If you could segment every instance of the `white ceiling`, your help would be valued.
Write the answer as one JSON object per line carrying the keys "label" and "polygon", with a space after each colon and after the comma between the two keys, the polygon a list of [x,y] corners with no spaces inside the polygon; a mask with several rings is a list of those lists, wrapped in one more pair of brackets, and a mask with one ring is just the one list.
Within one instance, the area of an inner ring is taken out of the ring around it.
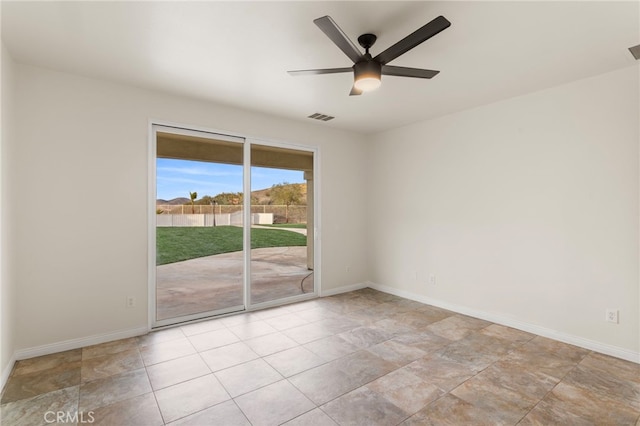
{"label": "white ceiling", "polygon": [[[306,117],[316,111],[337,117],[332,121],[318,124],[365,133],[373,133],[637,64],[627,49],[640,43],[640,5],[637,1],[507,2],[462,1],[430,2],[106,2],[2,2],[2,39],[15,61],[125,83],[310,122]],[[329,14],[354,42],[361,33],[372,32],[379,38],[372,50],[373,56],[441,14],[451,21],[451,27],[392,62],[391,65],[441,70],[441,74],[430,80],[384,77],[381,89],[359,96],[348,96],[353,77],[349,74],[291,77],[286,70],[351,66],[350,61],[311,21]]]}

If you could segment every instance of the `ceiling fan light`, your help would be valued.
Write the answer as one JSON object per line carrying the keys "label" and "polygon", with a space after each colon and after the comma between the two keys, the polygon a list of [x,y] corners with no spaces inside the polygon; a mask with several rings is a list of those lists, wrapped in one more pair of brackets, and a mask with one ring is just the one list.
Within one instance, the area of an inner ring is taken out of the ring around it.
{"label": "ceiling fan light", "polygon": [[363,61],[355,64],[354,67],[354,86],[355,88],[364,92],[377,89],[381,84],[381,77],[382,65],[374,61]]}
{"label": "ceiling fan light", "polygon": [[374,76],[370,77],[363,77],[355,81],[354,86],[358,89],[364,92],[371,91],[377,89],[381,84],[381,80]]}

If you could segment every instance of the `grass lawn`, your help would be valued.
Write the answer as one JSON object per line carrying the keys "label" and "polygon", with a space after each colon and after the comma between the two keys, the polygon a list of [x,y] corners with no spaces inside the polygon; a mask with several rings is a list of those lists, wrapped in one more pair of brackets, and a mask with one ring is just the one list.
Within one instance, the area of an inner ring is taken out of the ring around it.
{"label": "grass lawn", "polygon": [[273,224],[269,225],[259,225],[262,226],[278,228],[292,228],[305,229],[307,228],[307,224]]}
{"label": "grass lawn", "polygon": [[[161,265],[206,256],[242,250],[242,228],[233,226],[220,226],[216,227],[156,227],[156,237],[157,255],[156,264]],[[281,247],[292,246],[306,246],[306,236],[297,233],[273,229],[251,229],[251,248]]]}

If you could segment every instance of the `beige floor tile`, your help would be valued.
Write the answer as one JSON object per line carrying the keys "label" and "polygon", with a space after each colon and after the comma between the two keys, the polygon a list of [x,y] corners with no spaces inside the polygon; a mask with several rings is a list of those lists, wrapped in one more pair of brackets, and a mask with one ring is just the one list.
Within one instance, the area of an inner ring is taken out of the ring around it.
{"label": "beige floor tile", "polygon": [[11,402],[0,406],[0,424],[4,425],[19,426],[23,426],[44,425],[48,423],[55,423],[56,414],[51,414],[56,412],[68,413],[71,415],[77,415],[78,407],[78,403],[79,385],[66,388],[46,393],[41,394],[32,398]]}
{"label": "beige floor tile", "polygon": [[205,362],[213,372],[221,370],[259,358],[259,355],[254,352],[245,342],[238,342],[236,343],[224,346],[207,351],[201,352],[200,355]]}
{"label": "beige floor tile", "polygon": [[367,348],[383,342],[393,337],[393,335],[384,331],[374,326],[367,326],[363,327],[358,327],[348,331],[338,334],[339,337],[361,349]]}
{"label": "beige floor tile", "polygon": [[198,378],[162,389],[155,392],[157,402],[165,422],[171,422],[186,416],[193,414],[222,402],[230,399],[230,396],[214,375],[210,374]]}
{"label": "beige floor tile", "polygon": [[288,305],[278,307],[270,308],[255,311],[257,317],[261,320],[265,320],[292,313]]}
{"label": "beige floor tile", "polygon": [[147,393],[152,391],[145,369],[140,369],[85,383],[80,386],[79,410],[85,412]]}
{"label": "beige floor tile", "polygon": [[401,426],[455,426],[466,425],[489,426],[514,425],[502,417],[500,412],[490,411],[477,407],[452,395],[448,394],[429,405],[402,423]]}
{"label": "beige floor tile", "polygon": [[264,359],[281,374],[285,377],[288,377],[302,372],[325,363],[326,361],[306,348],[299,346],[264,357]]}
{"label": "beige floor tile", "polygon": [[180,328],[169,328],[163,330],[153,331],[145,335],[137,337],[137,341],[139,346],[144,346],[171,341],[172,340],[181,339],[186,336]]}
{"label": "beige floor tile", "polygon": [[93,357],[82,361],[81,372],[81,379],[83,383],[85,382],[118,374],[128,371],[139,369],[145,367],[137,347],[120,352],[111,353],[106,355]]}
{"label": "beige floor tile", "polygon": [[436,354],[431,354],[409,364],[405,368],[410,372],[437,386],[444,391],[448,392],[473,376],[478,372],[474,368],[439,356]]}
{"label": "beige floor tile", "polygon": [[242,313],[236,314],[221,318],[220,320],[226,327],[230,327],[252,322],[260,321],[259,315],[255,312],[246,312]]}
{"label": "beige floor tile", "polygon": [[523,393],[516,392],[506,387],[500,386],[495,380],[479,375],[463,383],[450,392],[451,394],[471,404],[475,407],[486,411],[500,413],[500,419],[510,424],[515,424],[527,414],[535,405],[537,398],[532,398]]}
{"label": "beige floor tile", "polygon": [[320,408],[337,422],[342,425],[361,425],[365,426],[378,425],[395,425],[401,422],[408,417],[407,413],[387,400],[379,394],[372,391],[366,388],[359,388],[328,403]]}
{"label": "beige floor tile", "polygon": [[344,294],[157,331],[141,337],[116,341],[17,362],[2,394],[0,410],[3,425],[27,425],[46,424],[43,414],[48,410],[69,412],[69,417],[93,415],[94,423],[112,425],[173,423],[183,425],[250,425],[248,417],[256,424],[325,425],[347,424],[480,425],[626,424],[640,426],[640,365],[535,335],[369,289]]}
{"label": "beige floor tile", "polygon": [[317,355],[327,361],[331,361],[353,353],[359,350],[358,346],[346,341],[341,337],[336,335],[327,337],[305,344],[304,347]]}
{"label": "beige floor tile", "polygon": [[251,426],[246,417],[238,407],[234,401],[229,400],[190,415],[167,424],[171,426],[207,426],[211,425],[230,426]]}
{"label": "beige floor tile", "polygon": [[453,341],[440,336],[425,330],[423,330],[399,335],[390,340],[422,350],[426,353],[433,353],[438,351],[442,348],[452,343]]}
{"label": "beige floor tile", "polygon": [[282,332],[295,341],[300,344],[304,344],[330,336],[335,333],[333,333],[321,325],[319,321],[285,330]]}
{"label": "beige floor tile", "polygon": [[385,360],[394,364],[399,367],[403,366],[423,357],[427,354],[420,349],[416,348],[391,340],[390,340],[368,348],[367,350],[377,356]]}
{"label": "beige floor tile", "polygon": [[491,323],[484,321],[461,315],[454,315],[437,322],[433,323],[426,327],[426,330],[453,341],[462,339],[473,332],[489,326]]}
{"label": "beige floor tile", "polygon": [[493,324],[479,331],[482,334],[488,336],[510,341],[516,343],[523,344],[533,339],[535,335],[526,332],[501,325]]}
{"label": "beige floor tile", "polygon": [[123,339],[104,343],[90,346],[82,348],[82,361],[87,360],[92,358],[105,356],[131,350],[138,348],[138,339],[134,337],[134,338]]}
{"label": "beige floor tile", "polygon": [[277,332],[277,330],[264,321],[258,321],[229,327],[229,330],[241,340],[246,340],[258,337]]}
{"label": "beige floor tile", "polygon": [[298,346],[297,342],[285,335],[279,332],[266,335],[250,339],[244,341],[256,353],[261,356],[265,356]]}
{"label": "beige floor tile", "polygon": [[400,321],[390,318],[386,318],[381,320],[376,315],[375,321],[371,324],[376,326],[379,329],[384,331],[389,334],[394,338],[400,335],[411,333],[415,332],[415,330],[406,324]]}
{"label": "beige floor tile", "polygon": [[56,362],[50,362],[51,358],[46,361],[44,365],[54,365],[56,366],[45,370],[40,370],[37,363],[30,364],[36,368],[34,372],[31,368],[23,370],[32,372],[11,376],[3,391],[1,402],[6,403],[34,397],[46,393],[78,385],[80,384],[81,372],[81,362],[79,359],[80,352],[77,352],[78,356],[73,357],[78,361],[60,363]]}
{"label": "beige floor tile", "polygon": [[212,319],[210,320],[202,321],[182,326],[180,328],[187,337],[202,333],[218,330],[226,328],[224,324],[221,319]]}
{"label": "beige floor tile", "polygon": [[605,373],[619,379],[630,380],[640,384],[640,364],[615,358],[610,356],[591,352],[581,361],[579,365],[594,371],[596,370],[602,373]]}
{"label": "beige floor tile", "polygon": [[481,371],[511,351],[511,342],[487,336],[477,333],[472,333],[467,336],[442,348],[436,352],[440,357],[448,359],[470,367],[476,371]]}
{"label": "beige floor tile", "polygon": [[366,385],[367,388],[381,395],[398,407],[402,409],[408,414],[413,414],[420,410],[424,407],[444,394],[444,392],[434,385],[427,382],[415,375],[404,369],[399,369],[388,374]]}
{"label": "beige floor tile", "polygon": [[317,408],[301,415],[288,422],[284,423],[285,426],[338,426],[327,414],[325,414],[321,409]]}
{"label": "beige floor tile", "polygon": [[174,359],[197,353],[194,347],[186,337],[181,338],[173,339],[171,340],[147,345],[140,348],[140,353],[144,362],[147,366]]}
{"label": "beige floor tile", "polygon": [[82,359],[82,349],[76,349],[74,350],[66,351],[38,357],[17,361],[14,368],[13,375],[15,376],[34,373],[55,368],[64,369],[66,364],[70,368],[74,368],[78,365],[76,363]]}
{"label": "beige floor tile", "polygon": [[188,338],[195,349],[199,352],[205,351],[241,341],[236,335],[226,328],[225,329],[221,329],[193,335]]}
{"label": "beige floor tile", "polygon": [[283,377],[265,361],[261,359],[257,359],[214,373],[233,398],[259,388],[283,379]]}
{"label": "beige floor tile", "polygon": [[372,381],[396,369],[396,365],[377,356],[365,350],[361,350],[334,361],[335,365],[346,374],[356,379],[358,384],[363,385]]}
{"label": "beige floor tile", "polygon": [[198,354],[194,354],[168,361],[152,365],[146,368],[152,386],[154,390],[158,390],[167,387],[199,377],[210,374],[210,369]]}
{"label": "beige floor tile", "polygon": [[309,309],[298,311],[294,311],[297,316],[310,323],[320,321],[329,318],[333,318],[337,316],[336,313],[326,308],[315,305],[316,306]]}
{"label": "beige floor tile", "polygon": [[575,424],[632,425],[638,420],[640,412],[626,405],[612,396],[605,396],[561,382],[526,416],[522,424]]}
{"label": "beige floor tile", "polygon": [[640,413],[640,383],[637,375],[629,377],[631,380],[619,378],[596,368],[586,366],[579,364],[564,377],[562,381],[563,383],[587,390],[595,394],[599,394],[606,398],[613,388],[615,391],[617,400],[634,409]]}
{"label": "beige floor tile", "polygon": [[513,369],[519,369],[527,371],[536,371],[560,379],[563,377],[577,365],[575,361],[556,356],[555,354],[538,349],[533,350],[525,345],[523,345],[514,350],[502,358],[501,362],[506,368]]}
{"label": "beige floor tile", "polygon": [[415,310],[423,313],[429,318],[436,322],[451,316],[456,315],[456,313],[445,309],[429,305],[423,304],[415,309]]}
{"label": "beige floor tile", "polygon": [[322,365],[293,376],[289,377],[289,381],[308,397],[312,401],[317,405],[323,404],[360,386],[360,381],[354,377],[346,374],[336,366],[336,360],[327,364]]}
{"label": "beige floor tile", "polygon": [[394,314],[389,318],[404,324],[414,330],[421,330],[432,324],[450,317],[452,314],[447,312],[423,310],[415,310]]}
{"label": "beige floor tile", "polygon": [[329,318],[313,323],[314,325],[318,325],[320,326],[332,334],[338,334],[361,326],[358,322],[351,320],[347,317],[333,318]]}
{"label": "beige floor tile", "polygon": [[153,392],[142,395],[93,410],[91,416],[93,421],[85,423],[97,426],[138,426],[142,425],[149,426],[163,426],[164,424]]}
{"label": "beige floor tile", "polygon": [[265,319],[265,322],[277,330],[280,331],[299,326],[304,325],[310,323],[299,315],[295,313],[289,313],[287,314],[278,316],[273,318]]}
{"label": "beige floor tile", "polygon": [[467,382],[468,383],[477,380],[493,383],[497,387],[503,388],[521,395],[521,398],[533,402],[538,401],[556,386],[559,381],[557,378],[538,371],[523,370],[518,368],[514,369],[507,363],[502,361],[498,361]]}
{"label": "beige floor tile", "polygon": [[540,352],[577,363],[583,360],[587,356],[590,351],[583,348],[539,336],[538,335],[522,346],[523,349],[533,352],[533,353]]}
{"label": "beige floor tile", "polygon": [[243,395],[237,398],[236,402],[253,426],[264,426],[279,425],[317,407],[305,396],[285,379],[280,381]]}

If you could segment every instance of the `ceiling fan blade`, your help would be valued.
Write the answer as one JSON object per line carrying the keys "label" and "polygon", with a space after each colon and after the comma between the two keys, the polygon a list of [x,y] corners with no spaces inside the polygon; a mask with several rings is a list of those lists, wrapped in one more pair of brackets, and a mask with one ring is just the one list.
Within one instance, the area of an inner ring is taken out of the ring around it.
{"label": "ceiling fan blade", "polygon": [[361,95],[363,93],[362,90],[357,89],[355,86],[353,86],[350,93],[349,92],[349,96],[354,96]]}
{"label": "ceiling fan blade", "polygon": [[406,77],[421,78],[430,79],[437,75],[441,71],[422,69],[384,65],[382,67],[382,74],[385,75]]}
{"label": "ceiling fan blade", "polygon": [[314,22],[351,60],[355,63],[359,61],[362,56],[362,54],[357,47],[337,25],[330,16],[325,16],[314,20]]}
{"label": "ceiling fan blade", "polygon": [[439,33],[450,26],[451,24],[447,19],[442,16],[437,17],[425,25],[387,49],[376,56],[373,60],[379,62],[383,65],[391,61]]}
{"label": "ceiling fan blade", "polygon": [[318,69],[302,70],[298,70],[288,71],[289,74],[293,76],[312,75],[327,74],[342,73],[349,72],[353,72],[353,67],[346,67],[344,68]]}

